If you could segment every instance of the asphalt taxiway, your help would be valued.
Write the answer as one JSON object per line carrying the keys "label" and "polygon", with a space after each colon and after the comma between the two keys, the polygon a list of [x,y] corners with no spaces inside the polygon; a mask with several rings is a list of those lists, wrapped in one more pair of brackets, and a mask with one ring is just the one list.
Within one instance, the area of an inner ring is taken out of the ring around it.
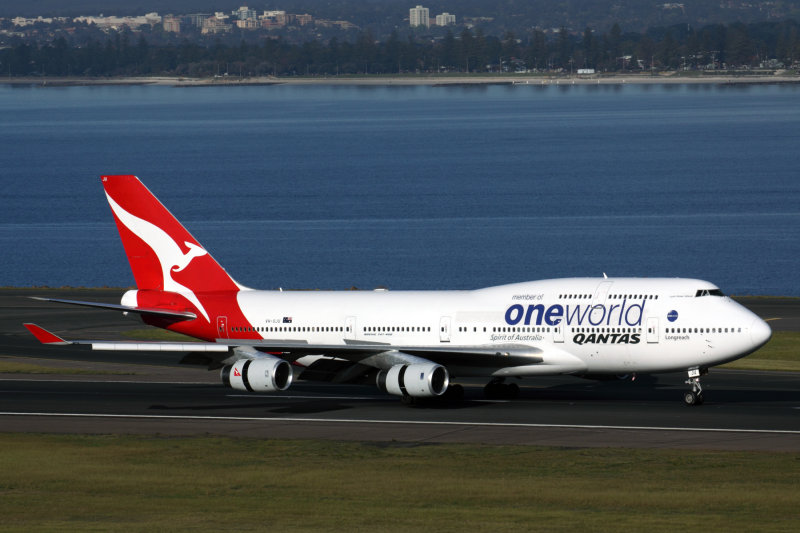
{"label": "asphalt taxiway", "polygon": [[[265,438],[325,438],[407,443],[436,442],[466,442],[568,446],[609,446],[800,451],[800,373],[715,370],[703,380],[707,402],[702,407],[684,407],[681,398],[686,387],[683,374],[641,376],[635,381],[594,382],[564,376],[521,380],[521,397],[514,401],[486,401],[481,394],[481,382],[466,382],[465,402],[458,404],[438,403],[411,408],[369,386],[348,386],[298,382],[282,394],[255,395],[223,388],[215,372],[178,365],[176,354],[90,352],[79,348],[61,348],[40,346],[20,324],[34,321],[68,338],[118,338],[121,331],[144,328],[139,322],[113,312],[73,308],[25,299],[25,295],[42,295],[42,290],[0,290],[0,354],[12,361],[88,369],[104,373],[81,376],[59,375],[0,374],[0,431],[193,435],[216,434]],[[800,329],[800,299],[760,298],[744,302],[777,329]],[[122,290],[93,290],[86,291],[44,291],[47,296],[117,302]]]}

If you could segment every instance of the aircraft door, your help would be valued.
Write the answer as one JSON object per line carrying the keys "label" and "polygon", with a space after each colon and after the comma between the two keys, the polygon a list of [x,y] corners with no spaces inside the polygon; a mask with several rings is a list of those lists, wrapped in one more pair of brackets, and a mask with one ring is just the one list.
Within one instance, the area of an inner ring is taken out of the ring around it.
{"label": "aircraft door", "polygon": [[356,336],[356,317],[349,316],[351,317],[346,317],[345,328],[345,338],[348,339],[355,340]]}
{"label": "aircraft door", "polygon": [[217,316],[217,338],[228,338],[227,316]]}
{"label": "aircraft door", "polygon": [[440,342],[450,342],[450,337],[451,317],[441,317],[440,322]]}
{"label": "aircraft door", "polygon": [[592,306],[593,307],[596,305],[605,305],[606,299],[610,288],[613,282],[611,281],[602,281],[598,286],[593,297]]}
{"label": "aircraft door", "polygon": [[564,343],[564,329],[565,325],[562,319],[554,328],[553,338],[554,342],[559,343]]}
{"label": "aircraft door", "polygon": [[649,317],[647,320],[647,343],[659,343],[659,329],[658,331],[659,323],[658,325],[659,320],[658,317]]}
{"label": "aircraft door", "polygon": [[589,318],[590,323],[595,324],[601,324],[606,318],[607,310],[605,306],[606,301],[609,290],[613,282],[609,281],[602,281],[597,287],[593,296]]}

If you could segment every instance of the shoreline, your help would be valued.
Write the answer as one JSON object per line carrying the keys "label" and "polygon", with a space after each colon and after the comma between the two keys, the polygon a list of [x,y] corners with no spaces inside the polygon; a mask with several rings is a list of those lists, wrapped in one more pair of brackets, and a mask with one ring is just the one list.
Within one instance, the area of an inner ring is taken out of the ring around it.
{"label": "shoreline", "polygon": [[800,84],[800,75],[745,75],[682,76],[678,73],[658,75],[647,75],[635,74],[552,76],[519,75],[451,76],[390,76],[376,75],[372,76],[278,77],[269,76],[257,77],[192,78],[163,76],[147,77],[92,78],[74,77],[32,77],[0,78],[0,85],[52,87],[93,86],[124,86],[147,85],[182,87],[297,85],[394,86],[446,86],[527,85],[549,86],[588,85],[653,85],[660,84],[681,85],[742,85],[765,84]]}

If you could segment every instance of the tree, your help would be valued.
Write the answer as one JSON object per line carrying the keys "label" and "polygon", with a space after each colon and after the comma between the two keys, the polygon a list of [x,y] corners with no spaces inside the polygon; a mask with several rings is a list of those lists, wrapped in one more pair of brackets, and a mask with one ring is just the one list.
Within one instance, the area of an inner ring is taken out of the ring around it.
{"label": "tree", "polygon": [[563,26],[558,32],[556,53],[557,53],[556,59],[558,67],[565,68],[569,66],[572,55],[572,44],[567,29]]}
{"label": "tree", "polygon": [[464,65],[466,72],[470,72],[470,70],[475,70],[474,53],[475,46],[474,41],[475,40],[471,32],[467,27],[460,33],[460,44],[459,59],[460,65]]}
{"label": "tree", "polygon": [[526,50],[526,54],[525,59],[526,63],[529,68],[537,69],[545,65],[548,52],[545,35],[541,30],[535,30],[530,38],[530,42]]}
{"label": "tree", "polygon": [[363,67],[363,73],[370,73],[372,69],[376,68],[375,61],[376,63],[378,49],[375,43],[375,38],[369,29],[360,33],[356,42],[355,49],[355,60],[357,61],[359,70]]}
{"label": "tree", "polygon": [[651,69],[654,66],[653,61],[655,53],[655,44],[649,36],[644,35],[638,44],[636,54],[639,59],[643,61],[645,65],[649,65]]}
{"label": "tree", "polygon": [[610,31],[608,37],[608,49],[610,58],[615,64],[619,57],[623,55],[621,51],[622,33],[619,24],[615,22]]}
{"label": "tree", "polygon": [[733,23],[728,29],[726,33],[725,48],[725,54],[726,62],[733,65],[747,65],[751,63],[754,53],[754,47],[750,39],[747,28],[743,23]]}
{"label": "tree", "polygon": [[[384,46],[385,54],[385,63],[384,67],[387,72],[397,71],[398,73],[402,70],[401,59],[401,44],[398,35],[397,30],[393,29],[389,37]],[[405,66],[408,68],[409,64]]]}
{"label": "tree", "polygon": [[439,56],[438,57],[440,66],[451,68],[458,68],[457,60],[458,56],[457,43],[452,31],[448,30],[441,44]]}
{"label": "tree", "polygon": [[587,26],[584,31],[583,35],[582,44],[583,59],[582,64],[587,68],[596,68],[599,58],[599,53],[597,44],[597,40],[594,36],[591,28]]}
{"label": "tree", "polygon": [[673,38],[671,31],[667,31],[659,47],[658,58],[662,66],[668,68],[673,68],[677,66],[680,54],[677,44]]}

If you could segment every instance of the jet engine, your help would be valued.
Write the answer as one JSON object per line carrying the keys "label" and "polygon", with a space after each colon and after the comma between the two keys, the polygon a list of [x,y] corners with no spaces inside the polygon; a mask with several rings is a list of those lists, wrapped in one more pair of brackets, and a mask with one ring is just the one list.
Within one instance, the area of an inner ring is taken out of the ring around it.
{"label": "jet engine", "polygon": [[223,384],[237,390],[255,392],[270,392],[286,390],[292,384],[293,374],[290,364],[285,360],[275,357],[266,355],[253,359],[240,359],[233,364],[223,367],[221,371],[221,377]]}
{"label": "jet engine", "polygon": [[387,371],[378,372],[377,385],[382,391],[399,396],[409,396],[415,398],[425,398],[441,396],[447,390],[449,383],[449,375],[445,367],[434,363],[419,363],[407,365],[403,364],[394,365]]}

